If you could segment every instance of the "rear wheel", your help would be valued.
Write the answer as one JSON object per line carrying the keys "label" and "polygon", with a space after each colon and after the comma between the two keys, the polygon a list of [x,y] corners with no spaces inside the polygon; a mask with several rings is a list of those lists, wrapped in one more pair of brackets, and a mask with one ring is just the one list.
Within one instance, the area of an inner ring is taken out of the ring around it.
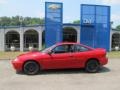
{"label": "rear wheel", "polygon": [[34,75],[38,73],[40,69],[39,64],[33,61],[29,61],[25,63],[23,69],[24,73],[30,75]]}
{"label": "rear wheel", "polygon": [[85,68],[87,72],[92,73],[98,72],[100,68],[100,65],[98,61],[96,60],[89,60],[87,63]]}

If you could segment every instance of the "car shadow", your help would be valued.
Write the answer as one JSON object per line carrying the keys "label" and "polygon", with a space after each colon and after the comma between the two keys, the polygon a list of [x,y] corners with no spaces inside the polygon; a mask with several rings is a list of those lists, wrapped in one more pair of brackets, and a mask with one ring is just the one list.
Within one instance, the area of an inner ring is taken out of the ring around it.
{"label": "car shadow", "polygon": [[[58,69],[56,70],[47,70],[41,71],[36,75],[52,75],[55,74],[53,75],[58,74],[97,74],[95,73],[88,73],[84,70],[86,69]],[[99,72],[96,73],[106,73],[112,71],[110,69],[106,67],[102,67]],[[16,72],[16,74],[22,75],[26,75],[22,72]]]}
{"label": "car shadow", "polygon": [[101,67],[100,71],[97,73],[106,73],[111,71],[110,68],[106,67]]}

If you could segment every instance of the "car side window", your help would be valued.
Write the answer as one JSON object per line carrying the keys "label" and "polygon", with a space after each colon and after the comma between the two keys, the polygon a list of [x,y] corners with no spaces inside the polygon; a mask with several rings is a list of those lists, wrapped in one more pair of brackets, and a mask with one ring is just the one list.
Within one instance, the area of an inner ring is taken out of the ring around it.
{"label": "car side window", "polygon": [[66,53],[73,52],[73,48],[74,49],[72,46],[74,45],[60,45],[56,47],[51,51],[54,53]]}
{"label": "car side window", "polygon": [[54,53],[64,53],[68,52],[68,50],[69,46],[67,45],[60,45],[56,47],[52,50],[53,52]]}
{"label": "car side window", "polygon": [[75,52],[80,52],[89,51],[89,49],[83,46],[79,45],[75,45]]}

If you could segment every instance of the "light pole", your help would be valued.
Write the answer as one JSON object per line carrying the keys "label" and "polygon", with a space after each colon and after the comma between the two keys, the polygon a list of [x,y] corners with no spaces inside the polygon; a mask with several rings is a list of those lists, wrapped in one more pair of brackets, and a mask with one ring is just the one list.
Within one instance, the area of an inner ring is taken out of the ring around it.
{"label": "light pole", "polygon": [[20,27],[24,26],[23,25],[24,18],[21,16],[19,16]]}
{"label": "light pole", "polygon": [[2,27],[2,20],[0,16],[0,30]]}
{"label": "light pole", "polygon": [[111,52],[113,48],[113,47],[112,34],[112,29],[113,21],[111,21],[110,24],[110,48],[109,46],[110,50]]}
{"label": "light pole", "polygon": [[24,18],[21,16],[19,16],[19,20],[20,24],[19,27],[20,25],[19,29],[20,27],[20,39],[19,43],[20,51],[23,51],[24,49],[24,43],[23,45],[24,41],[24,40],[23,36],[24,38],[23,34],[23,30],[22,25],[23,27],[23,22]]}

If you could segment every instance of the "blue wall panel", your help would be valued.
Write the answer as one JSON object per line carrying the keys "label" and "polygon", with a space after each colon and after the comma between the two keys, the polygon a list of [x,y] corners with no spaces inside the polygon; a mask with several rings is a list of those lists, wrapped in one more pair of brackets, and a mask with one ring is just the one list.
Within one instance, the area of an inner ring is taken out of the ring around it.
{"label": "blue wall panel", "polygon": [[[94,29],[93,27],[83,27],[85,28],[81,29],[81,34],[82,32],[81,37],[81,43],[89,46],[94,47],[95,46],[94,43],[95,45],[94,40],[95,36],[93,35],[95,34]],[[84,33],[83,34],[83,32],[84,32]]]}
{"label": "blue wall panel", "polygon": [[46,2],[45,5],[45,43],[46,47],[52,46],[54,44],[58,42],[61,42],[62,40],[62,26],[63,12],[63,4],[62,3],[50,2]]}
{"label": "blue wall panel", "polygon": [[81,7],[81,34],[80,36],[81,40],[80,42],[89,46],[91,46],[95,48],[104,48],[108,51],[109,51],[110,39],[110,8],[109,6],[93,5],[82,4]]}

